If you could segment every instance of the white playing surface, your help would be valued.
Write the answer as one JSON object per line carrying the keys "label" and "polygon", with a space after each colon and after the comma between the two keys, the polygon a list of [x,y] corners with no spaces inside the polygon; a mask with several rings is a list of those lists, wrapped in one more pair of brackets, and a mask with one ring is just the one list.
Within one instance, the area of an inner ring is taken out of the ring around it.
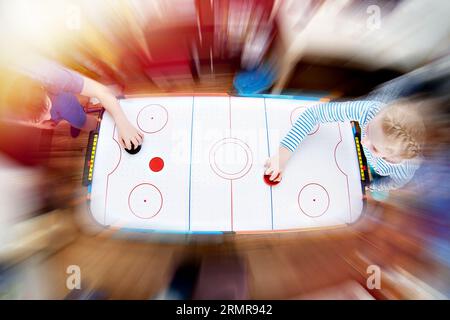
{"label": "white playing surface", "polygon": [[[119,102],[130,121],[144,132],[145,136],[141,151],[132,156],[119,147],[117,129],[109,114],[105,113],[101,124],[94,167],[90,206],[93,216],[100,224],[112,227],[186,232],[199,231],[270,231],[343,225],[356,221],[362,212],[363,204],[358,162],[350,123],[337,123],[321,124],[304,140],[286,168],[282,182],[270,188],[263,180],[264,161],[277,151],[281,139],[301,112],[319,101],[258,98],[224,97],[197,97],[164,97],[124,99]],[[164,161],[163,169],[158,171],[149,167],[150,160],[158,157]]]}

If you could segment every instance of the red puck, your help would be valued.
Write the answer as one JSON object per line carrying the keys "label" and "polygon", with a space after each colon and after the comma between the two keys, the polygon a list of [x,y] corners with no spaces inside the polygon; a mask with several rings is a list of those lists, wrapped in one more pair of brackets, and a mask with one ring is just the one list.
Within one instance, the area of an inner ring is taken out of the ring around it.
{"label": "red puck", "polygon": [[152,171],[157,172],[161,171],[164,167],[164,160],[159,157],[155,157],[151,159],[149,163],[149,166]]}
{"label": "red puck", "polygon": [[271,181],[270,179],[270,175],[264,175],[264,179],[265,183],[269,185],[269,186],[273,186],[278,184],[278,183],[282,181]]}

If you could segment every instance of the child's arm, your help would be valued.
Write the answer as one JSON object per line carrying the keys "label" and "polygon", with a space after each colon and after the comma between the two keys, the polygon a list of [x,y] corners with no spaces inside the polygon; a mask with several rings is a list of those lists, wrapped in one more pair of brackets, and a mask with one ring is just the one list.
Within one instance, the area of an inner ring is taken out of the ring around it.
{"label": "child's arm", "polygon": [[396,167],[389,176],[384,176],[378,177],[372,180],[369,187],[369,190],[376,191],[386,191],[400,188],[407,184],[413,177],[415,172],[420,166],[420,160],[413,163],[409,162],[410,163],[400,166]]}
{"label": "child's arm", "polygon": [[53,94],[57,94],[61,92],[66,92],[74,94],[78,94],[89,97],[95,97],[100,100],[103,106],[112,116],[117,125],[119,133],[119,141],[122,146],[131,149],[131,142],[136,146],[141,144],[143,139],[143,134],[130,123],[123,112],[117,100],[108,88],[98,82],[83,76],[52,61],[38,57],[33,56],[21,65],[15,66],[18,71],[28,75],[43,84],[46,89]]}
{"label": "child's arm", "polygon": [[385,176],[383,177],[379,177],[372,180],[369,186],[369,190],[374,191],[386,191],[396,189],[402,187],[406,182],[405,183],[401,183],[401,181],[398,181],[389,176]]}
{"label": "child's arm", "polygon": [[351,101],[347,102],[336,102],[320,104],[309,108],[300,115],[290,130],[280,143],[279,153],[268,159],[265,166],[266,168],[265,174],[271,174],[270,180],[275,181],[280,181],[283,172],[292,154],[307,135],[318,123],[353,121],[357,121],[361,124],[365,124],[368,117],[371,113],[375,114],[379,110],[380,103],[372,101]]}
{"label": "child's arm", "polygon": [[366,122],[366,119],[370,111],[376,113],[378,110],[377,106],[381,104],[373,101],[350,101],[348,102],[336,102],[320,104],[319,105],[308,108],[300,115],[290,130],[281,142],[281,145],[293,152],[297,149],[300,143],[315,126],[320,123],[352,121],[357,121],[362,124]]}
{"label": "child's arm", "polygon": [[119,134],[119,141],[124,148],[131,149],[131,142],[136,147],[142,143],[143,138],[143,134],[132,125],[126,117],[115,96],[111,93],[107,87],[93,80],[83,76],[84,84],[80,94],[85,96],[92,97],[99,99],[104,108],[111,114],[118,128]]}

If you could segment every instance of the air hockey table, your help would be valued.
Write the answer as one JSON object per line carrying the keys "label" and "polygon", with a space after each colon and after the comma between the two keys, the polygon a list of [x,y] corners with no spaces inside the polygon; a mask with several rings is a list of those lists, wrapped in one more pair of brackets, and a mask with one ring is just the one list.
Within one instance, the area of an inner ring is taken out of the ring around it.
{"label": "air hockey table", "polygon": [[258,233],[294,231],[346,226],[361,218],[364,206],[364,189],[368,176],[360,144],[357,124],[349,122],[320,124],[313,129],[293,156],[286,169],[281,183],[271,187],[263,179],[265,161],[278,150],[280,141],[303,111],[327,100],[312,96],[256,96],[250,97],[221,95],[215,96],[166,96],[127,98],[118,100],[129,120],[145,134],[140,152],[133,155],[126,152],[118,143],[118,129],[109,113],[103,112],[98,130],[91,132],[83,180],[88,189],[88,207],[93,218],[104,227],[147,232],[194,233]]}

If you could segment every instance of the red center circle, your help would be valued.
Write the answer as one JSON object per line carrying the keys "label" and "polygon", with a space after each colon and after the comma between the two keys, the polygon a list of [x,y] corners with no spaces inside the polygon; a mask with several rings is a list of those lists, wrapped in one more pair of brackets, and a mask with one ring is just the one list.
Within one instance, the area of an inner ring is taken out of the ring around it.
{"label": "red center circle", "polygon": [[159,157],[155,157],[150,160],[149,165],[150,169],[154,172],[158,172],[162,170],[164,167],[164,160]]}

